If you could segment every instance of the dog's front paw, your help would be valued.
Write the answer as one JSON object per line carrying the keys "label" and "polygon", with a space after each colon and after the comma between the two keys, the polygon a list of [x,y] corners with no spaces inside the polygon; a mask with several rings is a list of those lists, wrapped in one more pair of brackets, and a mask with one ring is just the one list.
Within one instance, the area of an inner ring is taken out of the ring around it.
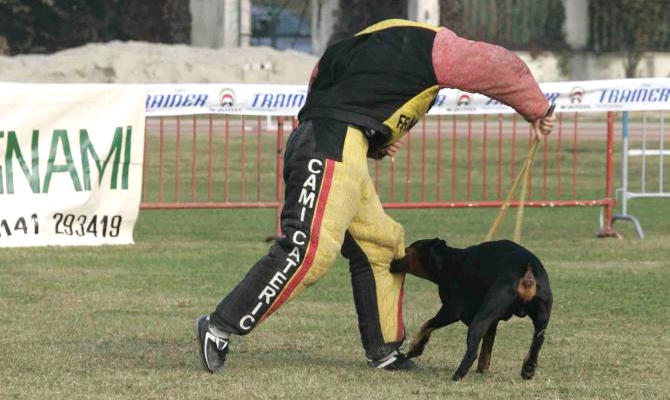
{"label": "dog's front paw", "polygon": [[407,358],[413,358],[422,355],[424,349],[410,348],[406,354]]}
{"label": "dog's front paw", "polygon": [[524,364],[522,368],[521,373],[522,378],[527,380],[532,379],[535,373],[536,365]]}
{"label": "dog's front paw", "polygon": [[410,345],[407,353],[407,357],[410,358],[416,357],[422,355],[429,338],[425,336],[421,338],[416,338],[412,341]]}
{"label": "dog's front paw", "polygon": [[452,381],[458,381],[464,378],[468,372],[466,368],[466,370],[463,370],[460,366],[454,373],[452,377]]}

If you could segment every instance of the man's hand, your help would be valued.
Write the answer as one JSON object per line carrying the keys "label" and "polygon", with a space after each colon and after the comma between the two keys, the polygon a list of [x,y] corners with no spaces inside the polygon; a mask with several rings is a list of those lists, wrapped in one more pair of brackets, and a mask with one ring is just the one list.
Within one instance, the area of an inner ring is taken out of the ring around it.
{"label": "man's hand", "polygon": [[402,145],[403,144],[399,141],[395,141],[397,142],[393,142],[386,147],[382,150],[382,153],[388,156],[393,158],[397,152],[401,149]]}
{"label": "man's hand", "polygon": [[553,128],[556,118],[552,112],[552,114],[544,117],[540,119],[533,121],[531,125],[537,139],[541,139],[543,135],[544,136],[550,134]]}

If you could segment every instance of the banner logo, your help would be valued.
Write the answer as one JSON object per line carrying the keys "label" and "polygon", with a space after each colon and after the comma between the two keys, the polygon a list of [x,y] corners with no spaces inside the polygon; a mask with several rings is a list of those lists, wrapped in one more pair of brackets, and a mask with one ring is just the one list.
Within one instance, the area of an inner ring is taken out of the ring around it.
{"label": "banner logo", "polygon": [[581,87],[577,86],[572,89],[569,95],[571,105],[572,104],[576,104],[574,103],[581,104],[582,103],[582,99],[584,94],[584,89]]}
{"label": "banner logo", "polygon": [[466,93],[463,93],[459,95],[457,102],[457,106],[460,107],[466,107],[470,104],[471,100],[471,99],[470,95]]}
{"label": "banner logo", "polygon": [[235,103],[235,93],[232,89],[226,88],[225,88],[221,90],[219,94],[220,104],[223,107],[233,107]]}

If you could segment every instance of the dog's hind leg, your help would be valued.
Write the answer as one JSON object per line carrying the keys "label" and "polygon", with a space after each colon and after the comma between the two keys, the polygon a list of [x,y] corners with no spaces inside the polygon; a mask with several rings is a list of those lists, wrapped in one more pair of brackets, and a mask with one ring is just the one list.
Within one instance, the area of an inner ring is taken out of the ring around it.
{"label": "dog's hind leg", "polygon": [[426,345],[430,338],[431,333],[436,329],[443,327],[459,320],[457,317],[449,315],[449,309],[443,305],[436,315],[425,323],[422,326],[419,332],[412,340],[408,348],[407,356],[410,358],[418,356],[422,354]]}
{"label": "dog's hind leg", "polygon": [[458,368],[452,377],[452,380],[457,381],[463,378],[467,373],[477,357],[479,343],[484,335],[494,323],[497,323],[514,303],[516,297],[514,292],[509,290],[509,286],[502,285],[491,289],[484,300],[482,305],[474,317],[469,326],[467,338],[467,348],[464,356]]}
{"label": "dog's hind leg", "polygon": [[545,331],[549,321],[549,315],[550,311],[541,300],[537,299],[529,305],[529,317],[533,320],[534,330],[533,339],[528,353],[524,360],[521,371],[521,376],[525,379],[531,379],[534,375],[537,365],[537,361],[540,350],[543,344]]}
{"label": "dog's hind leg", "polygon": [[489,370],[491,359],[491,355],[496,333],[497,323],[498,322],[494,322],[489,328],[485,335],[483,339],[478,361],[477,372],[482,373]]}

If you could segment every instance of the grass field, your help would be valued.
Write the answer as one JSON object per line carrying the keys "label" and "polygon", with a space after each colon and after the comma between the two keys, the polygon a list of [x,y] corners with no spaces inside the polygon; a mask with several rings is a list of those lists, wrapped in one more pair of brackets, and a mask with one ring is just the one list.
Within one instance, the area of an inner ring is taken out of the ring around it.
{"label": "grass field", "polygon": [[[347,265],[341,257],[324,279],[289,303],[246,338],[234,338],[225,373],[213,376],[200,370],[193,328],[194,318],[210,311],[270,246],[262,240],[274,230],[274,210],[142,211],[135,231],[135,245],[123,247],[0,249],[0,399],[120,399],[133,398],[208,399],[290,398],[307,399],[466,398],[609,399],[670,399],[668,372],[670,353],[669,247],[670,239],[670,203],[659,200],[634,200],[629,211],[641,219],[647,238],[638,241],[630,224],[619,222],[616,227],[625,239],[596,239],[598,209],[527,209],[522,240],[547,266],[555,298],[554,310],[534,380],[524,382],[518,373],[531,340],[532,326],[529,320],[515,318],[499,326],[489,374],[481,375],[472,370],[461,383],[448,380],[465,352],[465,326],[455,324],[434,333],[424,355],[417,360],[424,370],[416,373],[391,373],[367,368],[359,339]],[[388,211],[406,227],[406,242],[439,235],[453,246],[465,246],[481,242],[497,210],[456,210]],[[422,323],[440,307],[435,286],[410,276],[406,282],[405,318],[408,337],[415,334]],[[603,195],[603,141],[579,145],[580,188],[588,199]],[[514,211],[510,212],[500,237],[511,237]],[[419,169],[412,169],[412,199],[416,199]],[[149,156],[151,176],[157,175],[156,155]],[[474,175],[473,193],[480,193],[479,175]],[[263,187],[262,199],[272,198],[273,190]],[[198,194],[207,188],[199,171]],[[166,202],[175,196],[173,187],[166,189]],[[231,180],[231,196],[237,196],[237,182]],[[184,183],[182,197],[188,199],[191,188]],[[154,179],[148,186],[155,195],[157,183]],[[252,198],[257,189],[252,185],[246,188]],[[188,156],[183,154],[185,171],[189,171]],[[273,174],[263,176],[263,182],[273,182]],[[215,164],[215,173],[221,176],[221,164]],[[182,142],[185,152],[190,151],[188,141]],[[165,171],[173,183],[174,171]],[[399,200],[403,198],[402,188],[397,188]],[[566,166],[572,157],[566,150]],[[272,167],[272,158],[262,161]],[[246,179],[255,179],[251,170]]]}
{"label": "grass field", "polygon": [[[420,363],[425,370],[415,373],[389,373],[367,369],[360,345],[346,264],[340,259],[324,279],[279,311],[251,335],[234,341],[226,373],[212,376],[199,370],[192,324],[195,317],[210,310],[269,246],[260,239],[272,230],[272,210],[142,212],[136,230],[136,245],[124,247],[3,249],[0,258],[0,398],[40,399],[47,398],[320,398],[324,399],[401,398],[538,398],[665,399],[670,397],[667,369],[670,353],[669,316],[667,284],[670,280],[668,205],[654,200],[638,203],[634,209],[644,224],[648,238],[636,240],[629,226],[620,226],[626,240],[594,238],[596,209],[527,210],[524,243],[536,252],[548,267],[555,297],[555,308],[536,377],[527,383],[519,377],[520,366],[532,336],[529,319],[513,319],[499,327],[490,373],[482,376],[473,371],[459,384],[448,380],[465,350],[465,326],[453,325],[435,333]],[[406,226],[408,240],[439,235],[458,247],[479,242],[495,213],[494,209],[460,211],[391,211],[392,215]],[[407,281],[405,311],[408,336],[439,308],[436,288],[411,276]]]}

